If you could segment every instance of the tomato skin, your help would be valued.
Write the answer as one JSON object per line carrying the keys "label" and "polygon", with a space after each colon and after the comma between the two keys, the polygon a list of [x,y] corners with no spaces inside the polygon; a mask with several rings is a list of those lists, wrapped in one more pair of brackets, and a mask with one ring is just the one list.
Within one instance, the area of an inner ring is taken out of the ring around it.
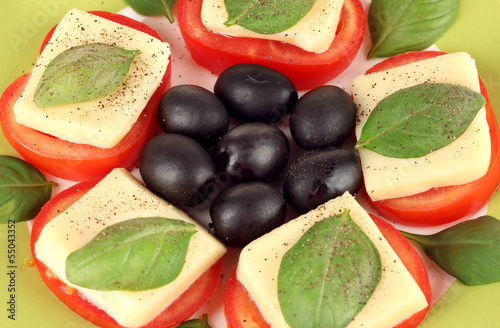
{"label": "tomato skin", "polygon": [[[34,221],[31,234],[30,246],[33,259],[43,281],[58,299],[79,316],[97,326],[105,328],[123,328],[116,321],[103,311],[88,301],[72,287],[68,286],[57,277],[35,256],[35,244],[39,237],[41,232],[46,224],[80,198],[98,182],[93,180],[80,183],[62,191],[51,199],[42,209]],[[166,328],[175,326],[193,315],[201,306],[205,304],[216,289],[220,276],[222,263],[221,259],[201,276],[175,301],[154,319],[140,328]]]}
{"label": "tomato skin", "polygon": [[214,33],[204,27],[200,17],[201,12],[202,0],[178,0],[178,19],[181,32],[187,47],[196,62],[218,75],[225,69],[237,63],[255,63],[271,67],[281,72],[289,77],[300,91],[321,85],[337,76],[349,66],[359,49],[363,39],[365,28],[365,13],[359,0],[346,0],[341,13],[341,20],[337,29],[337,34],[329,49],[325,53],[318,54],[305,51],[295,46],[281,42],[249,38],[234,38]]}
{"label": "tomato skin", "polygon": [[[420,257],[417,252],[406,238],[396,229],[391,225],[378,217],[371,215],[373,220],[417,283],[424,294],[429,305],[424,309],[414,314],[410,317],[393,328],[414,328],[418,326],[425,317],[430,307],[431,295],[431,287],[425,267]],[[244,328],[248,327],[257,328],[270,328],[270,325],[265,321],[257,307],[242,284],[237,280],[235,267],[230,277],[227,284],[224,302],[226,319],[229,328]]]}
{"label": "tomato skin", "polygon": [[[491,138],[491,156],[490,165],[486,175],[479,179],[466,184],[435,188],[415,195],[378,201],[372,201],[365,189],[366,198],[374,209],[384,217],[395,222],[411,226],[435,226],[449,223],[476,212],[486,203],[498,188],[500,181],[500,141],[498,125],[484,85],[480,79],[481,92],[486,99],[486,116]],[[368,70],[366,74],[405,64],[411,62],[444,54],[443,52],[431,51],[422,51],[403,54],[385,60]]]}
{"label": "tomato skin", "polygon": [[[46,173],[65,179],[76,181],[96,179],[103,177],[115,167],[123,167],[130,170],[137,164],[140,152],[145,143],[160,131],[156,119],[156,109],[163,94],[170,86],[171,65],[169,64],[161,84],[148,103],[143,112],[126,136],[115,146],[107,149],[93,146],[68,142],[16,123],[13,111],[13,105],[23,90],[30,73],[22,75],[7,88],[0,99],[0,122],[4,135],[8,141],[21,157]],[[105,18],[146,31],[151,35],[160,38],[155,31],[143,24],[121,15],[104,12],[92,12]],[[42,49],[51,37],[53,29],[47,36],[43,44]]]}

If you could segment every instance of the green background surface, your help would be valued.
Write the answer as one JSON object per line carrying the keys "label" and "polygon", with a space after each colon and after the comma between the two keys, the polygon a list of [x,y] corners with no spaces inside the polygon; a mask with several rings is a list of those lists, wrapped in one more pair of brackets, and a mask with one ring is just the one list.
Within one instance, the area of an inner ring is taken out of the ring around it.
{"label": "green background surface", "polygon": [[[15,1],[3,1],[0,5],[0,42],[3,46],[0,58],[0,90],[4,90],[14,79],[23,73],[30,70],[36,60],[37,50],[48,30],[59,21],[69,9],[119,11],[127,5],[120,0],[17,0]],[[16,307],[15,320],[8,319],[9,283],[7,255],[7,225],[0,225],[0,234],[0,326],[4,328],[56,327],[65,328],[94,327],[66,308],[51,294],[41,281],[35,268],[20,266],[31,257],[29,250],[29,233],[25,223],[16,224],[16,274],[15,285]],[[448,52],[466,51],[474,58],[498,118],[500,117],[500,0],[458,0],[458,15],[449,30],[436,44],[441,50]],[[500,283],[475,287],[468,287],[456,282],[432,309],[420,328],[441,328],[445,327],[464,328],[478,327],[485,328],[500,328]],[[489,213],[500,219],[500,193],[497,193],[490,202]],[[0,134],[0,154],[15,154]]]}

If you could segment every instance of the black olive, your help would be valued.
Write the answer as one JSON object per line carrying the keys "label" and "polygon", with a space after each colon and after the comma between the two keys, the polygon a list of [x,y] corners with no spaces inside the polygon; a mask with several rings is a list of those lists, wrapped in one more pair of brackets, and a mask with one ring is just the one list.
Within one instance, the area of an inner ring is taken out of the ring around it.
{"label": "black olive", "polygon": [[285,176],[283,187],[283,193],[286,200],[290,206],[300,213],[304,213],[315,208],[329,200],[341,195],[348,190],[353,195],[359,190],[362,184],[362,174],[360,162],[356,154],[351,151],[339,148],[326,148],[306,152],[294,162],[290,166]]}
{"label": "black olive", "polygon": [[162,134],[153,138],[146,144],[141,153],[139,167],[140,174],[146,185],[151,191],[168,201],[176,205],[182,205],[195,206],[200,204],[210,197],[213,190],[213,186],[216,175],[216,168],[213,160],[202,146],[191,138],[178,134]]}
{"label": "black olive", "polygon": [[267,233],[283,224],[286,218],[287,207],[283,196],[279,190],[265,183],[259,182],[249,182],[232,186],[225,190],[214,199],[210,209],[210,214],[214,229],[215,236],[228,246],[237,247],[243,247],[255,239]]}
{"label": "black olive", "polygon": [[355,127],[356,113],[356,107],[354,102],[350,95],[341,88],[334,86],[323,86],[311,90],[302,96],[297,102],[290,115],[289,126],[291,135],[295,142],[302,148],[308,150],[329,147],[337,147],[342,145],[349,137],[352,133]]}
{"label": "black olive", "polygon": [[227,111],[221,101],[210,91],[198,86],[192,85],[179,85],[169,89],[163,96],[159,104],[157,114],[160,127],[165,133],[177,133],[185,135],[192,138],[197,141],[205,147],[212,147],[217,141],[229,128],[229,116]]}
{"label": "black olive", "polygon": [[232,182],[241,182],[258,181],[267,182],[271,180],[284,170],[288,162],[290,147],[288,140],[283,131],[274,125],[257,122],[241,124],[233,128],[224,135],[215,146],[215,161],[218,168],[226,173]]}
{"label": "black olive", "polygon": [[231,117],[244,122],[255,122],[274,123],[279,121],[288,115],[298,98],[297,89],[288,77],[281,73],[271,68],[257,64],[248,64],[244,63],[231,66],[222,72],[217,79],[214,88],[214,93],[223,102]]}

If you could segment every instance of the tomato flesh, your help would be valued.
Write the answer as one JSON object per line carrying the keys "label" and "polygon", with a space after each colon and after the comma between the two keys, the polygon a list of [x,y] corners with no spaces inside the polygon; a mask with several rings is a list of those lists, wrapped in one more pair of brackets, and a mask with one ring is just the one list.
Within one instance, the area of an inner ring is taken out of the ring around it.
{"label": "tomato flesh", "polygon": [[[160,86],[155,92],[140,116],[126,136],[115,146],[111,148],[102,148],[88,145],[69,142],[38,131],[17,123],[14,116],[13,106],[23,90],[30,73],[22,75],[7,88],[0,99],[0,122],[4,135],[8,141],[21,157],[43,171],[60,178],[76,181],[81,181],[102,178],[115,167],[132,168],[137,164],[141,150],[145,143],[155,135],[159,129],[156,119],[156,110],[161,97],[168,88],[170,84],[171,65],[169,64]],[[123,24],[139,28],[159,38],[155,31],[143,24],[121,15],[102,12],[93,12],[96,14]],[[42,47],[47,43],[53,30],[47,36]]]}
{"label": "tomato flesh", "polygon": [[[434,188],[415,195],[372,202],[365,188],[366,197],[373,208],[386,218],[402,224],[414,226],[435,226],[452,222],[474,213],[484,206],[497,189],[500,182],[500,165],[499,128],[490,102],[485,87],[480,79],[481,92],[486,99],[486,114],[491,140],[491,157],[489,169],[485,175],[479,179],[466,184]],[[411,62],[442,55],[442,52],[430,51],[423,52],[412,52],[396,56],[385,60],[368,70],[367,74],[406,64]]]}
{"label": "tomato flesh", "polygon": [[[224,302],[226,319],[229,328],[244,328],[248,327],[259,328],[268,328],[271,326],[265,320],[243,285],[237,280],[235,267],[230,277],[227,284]],[[377,217],[372,215],[371,217],[414,279],[424,294],[428,304],[430,304],[431,299],[431,288],[427,273],[424,264],[417,252],[401,233],[390,224]],[[410,317],[393,328],[414,328],[418,326],[425,317],[431,305],[428,305],[426,308],[414,314]]]}
{"label": "tomato flesh", "polygon": [[325,52],[319,54],[305,51],[298,47],[286,43],[261,39],[230,37],[215,33],[205,28],[201,20],[201,12],[202,0],[178,0],[178,19],[181,32],[187,47],[196,62],[218,75],[225,69],[237,63],[257,63],[276,69],[289,77],[300,91],[321,85],[337,76],[349,66],[359,49],[364,36],[365,26],[365,13],[359,0],[345,0],[342,10],[336,36],[329,49]]}
{"label": "tomato flesh", "polygon": [[[123,328],[105,312],[88,301],[75,289],[67,285],[52,273],[36,256],[35,245],[45,225],[79,199],[97,183],[93,181],[88,181],[77,184],[72,187],[61,192],[51,199],[42,209],[34,221],[31,234],[30,247],[35,264],[43,281],[58,299],[78,315],[99,327],[110,328]],[[175,326],[192,316],[197,310],[207,302],[217,287],[221,270],[221,259],[193,283],[182,295],[154,319],[141,328],[166,328]]]}

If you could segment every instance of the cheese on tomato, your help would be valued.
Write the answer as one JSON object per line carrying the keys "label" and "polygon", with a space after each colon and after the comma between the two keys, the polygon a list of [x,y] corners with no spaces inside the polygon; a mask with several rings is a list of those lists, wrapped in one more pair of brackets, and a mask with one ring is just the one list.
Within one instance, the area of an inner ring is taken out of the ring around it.
{"label": "cheese on tomato", "polygon": [[[137,120],[152,95],[160,84],[169,64],[170,48],[168,44],[145,33],[134,29],[88,13],[73,9],[68,12],[57,26],[49,42],[40,55],[24,90],[21,96],[14,106],[16,122],[39,131],[70,142],[92,145],[103,148],[110,148],[119,143]],[[44,108],[38,108],[34,102],[34,92],[45,69],[52,59],[65,50],[78,45],[98,42],[112,44],[128,50],[140,50],[141,54],[135,58],[123,83],[112,93],[96,100],[72,104],[62,105]]]}
{"label": "cheese on tomato", "polygon": [[[202,227],[182,211],[153,194],[143,186],[129,173],[123,169],[115,169],[78,201],[47,224],[42,231],[35,245],[35,254],[52,272],[64,282],[78,290],[85,298],[104,311],[124,327],[140,327],[152,320],[183,293],[203,273],[219,260],[226,251],[225,247]],[[162,217],[186,221],[197,225],[197,231],[191,238],[183,269],[177,278],[172,282],[159,288],[142,291],[100,291],[79,287],[68,282],[65,273],[65,261],[69,254],[83,246],[104,228],[118,222],[141,217]]]}
{"label": "cheese on tomato", "polygon": [[368,214],[348,192],[342,196],[334,199],[293,220],[252,242],[242,250],[237,269],[237,278],[242,284],[255,302],[266,321],[270,323],[272,327],[289,327],[282,314],[278,299],[278,276],[281,260],[287,251],[297,242],[307,229],[320,220],[336,215],[348,209],[353,220],[372,241],[376,246],[381,256],[382,272],[381,279],[370,299],[365,306],[348,327],[379,328],[392,327],[419,311],[427,307],[427,302],[424,294]]}
{"label": "cheese on tomato", "polygon": [[[450,144],[423,157],[406,159],[390,158],[365,149],[359,151],[366,189],[370,198],[374,201],[411,195],[426,191],[432,188],[464,184],[478,179],[485,175],[489,167],[491,151],[491,143],[485,108],[482,107],[466,131],[458,138]],[[427,82],[456,84],[480,92],[478,73],[473,59],[466,53],[453,53],[427,59],[379,72],[357,77],[353,80],[352,89],[353,97],[357,107],[357,118],[356,135],[359,140],[363,127],[370,113],[382,99],[400,89]]]}
{"label": "cheese on tomato", "polygon": [[272,40],[284,42],[297,46],[307,51],[312,52],[321,53],[327,50],[330,46],[335,36],[344,0],[317,0],[305,17],[292,27],[282,32],[273,34],[262,34],[251,31],[237,25],[227,26],[223,24],[228,20],[228,14],[223,0],[203,0],[201,15],[201,19],[205,27],[210,30],[215,32],[233,37],[245,37]]}

